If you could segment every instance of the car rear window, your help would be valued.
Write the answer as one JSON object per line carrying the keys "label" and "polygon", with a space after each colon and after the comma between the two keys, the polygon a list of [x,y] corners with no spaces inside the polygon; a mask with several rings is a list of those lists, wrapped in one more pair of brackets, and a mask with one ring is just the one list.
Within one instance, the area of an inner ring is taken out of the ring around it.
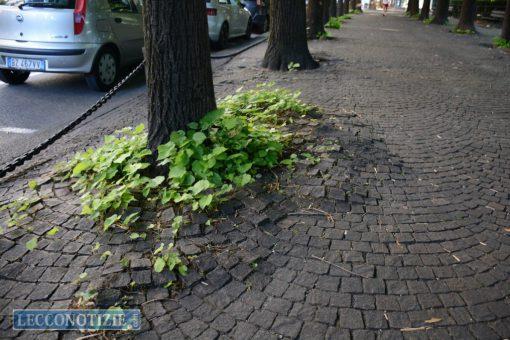
{"label": "car rear window", "polygon": [[73,9],[75,8],[75,0],[0,0],[0,5],[13,6],[19,6],[21,5],[33,7],[58,8]]}

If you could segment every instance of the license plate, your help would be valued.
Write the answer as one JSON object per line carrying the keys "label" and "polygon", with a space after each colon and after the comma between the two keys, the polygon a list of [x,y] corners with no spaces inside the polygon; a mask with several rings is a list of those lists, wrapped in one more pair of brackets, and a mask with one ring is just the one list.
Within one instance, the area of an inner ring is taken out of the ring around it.
{"label": "license plate", "polygon": [[45,69],[45,62],[44,60],[32,59],[18,58],[12,57],[6,57],[6,59],[7,67],[13,69],[25,70],[36,71],[44,71]]}

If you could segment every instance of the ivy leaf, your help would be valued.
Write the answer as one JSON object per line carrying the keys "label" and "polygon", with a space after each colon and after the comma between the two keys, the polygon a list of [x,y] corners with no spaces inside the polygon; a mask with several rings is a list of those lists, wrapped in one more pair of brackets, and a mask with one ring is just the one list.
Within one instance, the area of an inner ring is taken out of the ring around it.
{"label": "ivy leaf", "polygon": [[181,265],[178,267],[178,271],[181,276],[183,276],[187,275],[187,271],[188,269],[186,265]]}
{"label": "ivy leaf", "polygon": [[166,263],[165,262],[163,258],[159,257],[158,257],[155,262],[154,265],[154,271],[158,273],[162,272],[164,268]]}
{"label": "ivy leaf", "polygon": [[135,240],[139,238],[140,238],[140,234],[139,234],[135,232],[130,234],[130,238],[131,240]]}
{"label": "ivy leaf", "polygon": [[92,215],[93,213],[93,211],[91,207],[87,204],[86,204],[84,205],[83,205],[81,214],[84,215]]}
{"label": "ivy leaf", "polygon": [[47,232],[48,237],[49,236],[53,236],[58,233],[59,229],[58,227],[53,227],[52,229]]}
{"label": "ivy leaf", "polygon": [[209,189],[211,187],[211,183],[207,180],[201,180],[197,182],[196,182],[191,189],[191,190],[194,196],[200,193],[205,190]]}
{"label": "ivy leaf", "polygon": [[28,187],[33,190],[36,190],[38,188],[38,184],[37,181],[33,180],[32,180],[28,182]]}
{"label": "ivy leaf", "polygon": [[186,173],[186,168],[185,168],[181,166],[175,166],[170,169],[169,176],[171,178],[182,178]]}
{"label": "ivy leaf", "polygon": [[35,237],[30,240],[26,242],[26,248],[30,251],[32,251],[37,247],[38,241],[37,237]]}
{"label": "ivy leaf", "polygon": [[112,255],[111,251],[106,251],[101,255],[100,259],[102,260],[106,260],[105,259]]}
{"label": "ivy leaf", "polygon": [[213,195],[211,194],[201,197],[199,201],[199,205],[201,209],[205,209],[207,207],[211,204],[213,199]]}
{"label": "ivy leaf", "polygon": [[81,161],[83,162],[79,162],[73,169],[73,173],[72,171],[73,176],[78,176],[84,171],[89,169],[92,165],[92,163],[88,161]]}
{"label": "ivy leaf", "polygon": [[205,141],[207,137],[206,136],[203,132],[197,132],[193,134],[192,138],[194,142],[198,145],[200,145]]}
{"label": "ivy leaf", "polygon": [[113,214],[104,221],[104,230],[106,230],[110,228],[111,226],[112,225],[120,219],[120,216],[116,214]]}

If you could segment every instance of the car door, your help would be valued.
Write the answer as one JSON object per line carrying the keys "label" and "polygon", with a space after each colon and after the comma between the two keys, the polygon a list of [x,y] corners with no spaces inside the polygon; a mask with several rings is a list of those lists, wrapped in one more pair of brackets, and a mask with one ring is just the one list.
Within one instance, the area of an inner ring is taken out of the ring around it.
{"label": "car door", "polygon": [[142,19],[141,14],[137,7],[132,0],[108,0],[111,12],[111,26],[117,40],[117,43],[121,51],[121,57],[123,64],[131,62],[141,58],[142,54],[143,40],[143,36]]}
{"label": "car door", "polygon": [[242,7],[239,0],[230,0],[231,4],[230,5],[232,9],[232,20],[235,26],[235,29],[233,29],[233,34],[237,36],[243,34],[245,31],[247,22],[245,22],[244,7]]}

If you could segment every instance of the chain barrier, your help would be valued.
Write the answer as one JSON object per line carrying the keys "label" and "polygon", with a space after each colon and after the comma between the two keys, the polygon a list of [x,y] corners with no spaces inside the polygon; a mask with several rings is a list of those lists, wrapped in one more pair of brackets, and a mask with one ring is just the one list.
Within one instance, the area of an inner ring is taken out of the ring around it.
{"label": "chain barrier", "polygon": [[[134,76],[144,65],[144,61],[143,61],[125,77],[119,82],[108,92],[86,111],[79,116],[65,127],[36,147],[17,158],[0,169],[0,179],[6,176],[10,172],[11,172],[31,159],[50,146],[63,136],[68,133],[93,113],[95,112],[108,102],[119,90],[122,86]],[[238,50],[233,53],[227,55],[211,56],[211,59],[218,59],[231,58],[266,41],[266,37],[263,38]]]}
{"label": "chain barrier", "polygon": [[7,173],[14,171],[18,167],[22,165],[27,161],[31,159],[47,148],[63,136],[68,133],[93,113],[95,112],[108,102],[119,90],[122,86],[134,76],[144,65],[144,60],[138,66],[133,69],[130,73],[119,82],[93,105],[87,110],[66,126],[55,134],[31,150],[17,158],[0,169],[0,178],[6,177]]}

